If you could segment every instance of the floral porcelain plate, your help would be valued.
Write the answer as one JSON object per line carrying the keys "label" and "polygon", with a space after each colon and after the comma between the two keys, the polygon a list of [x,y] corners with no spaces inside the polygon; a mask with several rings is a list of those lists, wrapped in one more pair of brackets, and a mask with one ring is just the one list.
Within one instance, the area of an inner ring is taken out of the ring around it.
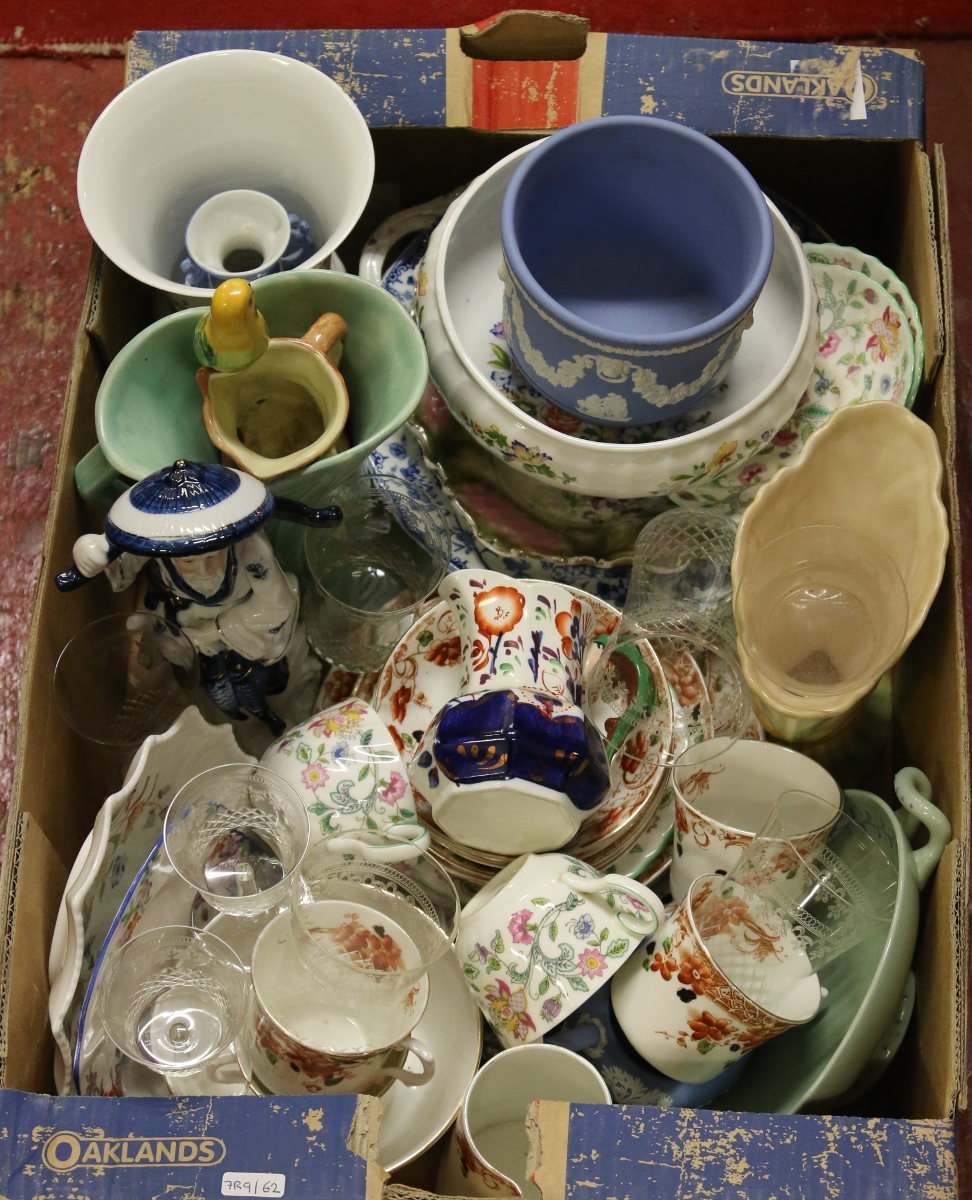
{"label": "floral porcelain plate", "polygon": [[672,837],[674,826],[674,793],[670,783],[666,788],[661,801],[645,831],[637,838],[636,842],[609,867],[607,873],[621,874],[636,878],[663,854]]}
{"label": "floral porcelain plate", "polygon": [[914,339],[904,313],[893,295],[871,278],[844,266],[812,262],[811,270],[819,300],[819,341],[811,382],[789,421],[746,463],[732,462],[708,477],[704,487],[672,494],[671,499],[680,506],[710,506],[718,504],[735,513],[750,505],[760,487],[779,471],[797,461],[808,439],[839,409],[871,401],[883,401],[905,405],[911,392],[915,365]]}
{"label": "floral porcelain plate", "polygon": [[58,913],[49,958],[49,1016],[59,1056],[56,1068],[58,1090],[64,1095],[70,1086],[72,1054],[82,1002],[95,964],[122,903],[162,832],[162,820],[173,795],[191,778],[210,767],[233,762],[256,762],[238,748],[230,725],[211,726],[194,706],[187,708],[165,734],[149,736],[140,748],[122,788],[106,800],[71,872]]}
{"label": "floral porcelain plate", "polygon": [[803,247],[810,263],[845,267],[875,281],[893,296],[905,315],[914,341],[914,366],[912,382],[905,404],[908,408],[912,408],[921,379],[924,360],[923,330],[919,312],[908,288],[895,273],[878,259],[855,248],[829,243],[818,243],[804,242]]}

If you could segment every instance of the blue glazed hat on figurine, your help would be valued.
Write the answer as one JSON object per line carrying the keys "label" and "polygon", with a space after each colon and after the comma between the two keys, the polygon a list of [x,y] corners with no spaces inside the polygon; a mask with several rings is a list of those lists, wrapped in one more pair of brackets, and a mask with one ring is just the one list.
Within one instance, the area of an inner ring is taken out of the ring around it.
{"label": "blue glazed hat on figurine", "polygon": [[582,121],[548,138],[523,158],[506,191],[501,216],[505,284],[503,322],[511,353],[525,377],[556,404],[584,420],[618,426],[652,422],[694,406],[725,378],[769,271],[773,250],[772,218],[758,185],[737,159],[711,139],[686,126],[640,115]]}
{"label": "blue glazed hat on figurine", "polygon": [[[230,467],[179,460],[173,466],[154,473],[129,488],[113,504],[105,520],[105,537],[109,545],[110,562],[123,552],[143,556],[193,557],[225,548],[253,534],[271,518],[317,527],[328,527],[342,520],[339,508],[314,509],[289,499],[274,497],[265,484],[246,473]],[[94,575],[78,565],[60,574],[55,581],[60,591],[71,591]]]}
{"label": "blue glazed hat on figurine", "polygon": [[[104,571],[114,591],[128,589],[144,566],[148,575],[144,606],[182,628],[199,654],[203,688],[216,707],[234,720],[257,717],[275,737],[308,714],[320,668],[311,657],[299,618],[296,580],[281,570],[262,527],[271,516],[317,527],[339,523],[340,508],[312,509],[291,500],[277,500],[262,482],[243,472],[225,466],[180,460],[136,483],[119,497],[105,518],[104,533],[84,535],[73,546],[75,566],[56,577],[57,588],[69,592]],[[278,712],[268,704],[268,696],[279,696]]]}

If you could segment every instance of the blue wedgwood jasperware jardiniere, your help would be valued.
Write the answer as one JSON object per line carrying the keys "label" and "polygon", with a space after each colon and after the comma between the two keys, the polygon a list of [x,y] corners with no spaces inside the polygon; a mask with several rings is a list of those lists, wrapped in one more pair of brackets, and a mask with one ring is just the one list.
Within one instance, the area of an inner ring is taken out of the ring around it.
{"label": "blue wedgwood jasperware jardiniere", "polygon": [[505,285],[503,323],[512,356],[527,379],[553,402],[582,419],[618,426],[655,421],[694,406],[726,377],[769,270],[773,252],[773,222],[757,183],[737,159],[711,139],[686,126],[640,115],[582,121],[552,136],[524,158],[507,188],[501,216]]}

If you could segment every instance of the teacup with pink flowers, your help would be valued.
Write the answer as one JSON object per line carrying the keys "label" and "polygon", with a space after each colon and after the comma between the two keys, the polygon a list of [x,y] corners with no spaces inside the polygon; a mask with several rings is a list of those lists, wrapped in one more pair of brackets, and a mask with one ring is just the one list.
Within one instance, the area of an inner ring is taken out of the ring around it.
{"label": "teacup with pink flowers", "polygon": [[311,845],[340,833],[363,831],[383,833],[396,826],[416,825],[415,805],[403,762],[393,737],[370,705],[359,699],[350,699],[322,711],[288,732],[265,752],[260,763],[279,774],[293,786],[305,801],[310,819]]}
{"label": "teacup with pink flowers", "polygon": [[652,935],[664,920],[664,907],[651,890],[629,877],[602,874],[584,862],[562,853],[522,855],[499,873],[466,904],[461,917],[455,949],[479,1006],[505,1047],[533,1042],[566,1017],[609,980],[636,949],[643,937]]}

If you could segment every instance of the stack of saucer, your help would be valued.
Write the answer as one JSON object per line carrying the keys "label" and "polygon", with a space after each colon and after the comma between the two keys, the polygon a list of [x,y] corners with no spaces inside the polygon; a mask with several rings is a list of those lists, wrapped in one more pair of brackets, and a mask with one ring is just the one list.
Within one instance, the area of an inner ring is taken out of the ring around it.
{"label": "stack of saucer", "polygon": [[[375,709],[396,743],[406,767],[418,756],[420,744],[437,713],[460,692],[463,676],[461,636],[449,604],[442,600],[417,621],[398,644],[379,676],[374,699]],[[653,846],[660,852],[671,829],[671,806],[666,803],[667,768],[628,756],[621,752],[611,763],[611,788],[608,798],[585,820],[563,851],[605,871],[629,855],[631,870],[642,871],[649,855],[629,853],[651,830]],[[713,718],[709,682],[691,655],[683,652],[677,661],[668,661],[664,652],[658,657],[657,704],[643,728],[634,729],[633,737],[642,736],[646,743],[654,736],[672,747],[672,758],[693,742],[712,736]],[[419,816],[430,832],[433,847],[457,878],[481,886],[517,856],[466,845],[449,836],[437,825],[428,802],[417,789],[414,797]],[[620,617],[618,610],[589,594],[574,592],[594,609],[599,629],[609,633]],[[660,809],[664,811],[664,829],[652,828]],[[762,736],[756,722],[746,736]]]}

